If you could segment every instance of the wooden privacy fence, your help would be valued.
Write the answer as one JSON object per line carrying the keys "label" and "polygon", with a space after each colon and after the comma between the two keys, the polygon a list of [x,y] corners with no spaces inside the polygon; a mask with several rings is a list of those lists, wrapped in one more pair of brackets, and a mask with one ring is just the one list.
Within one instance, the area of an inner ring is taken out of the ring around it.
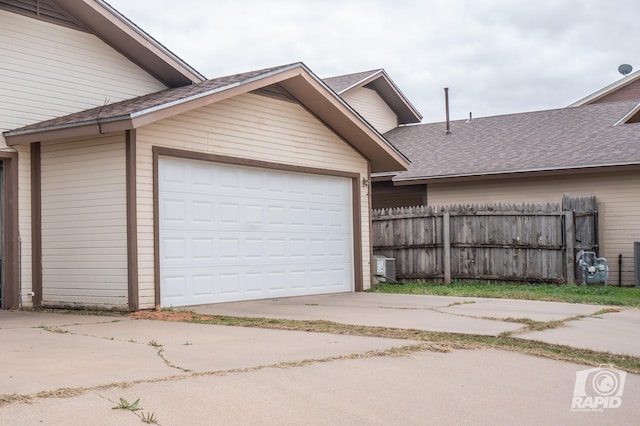
{"label": "wooden privacy fence", "polygon": [[373,210],[373,254],[395,258],[397,280],[441,280],[448,283],[455,279],[473,279],[503,281],[544,282],[575,282],[576,272],[576,253],[581,249],[597,251],[597,213],[595,196],[571,197],[565,194],[562,203],[477,205],[425,206]]}

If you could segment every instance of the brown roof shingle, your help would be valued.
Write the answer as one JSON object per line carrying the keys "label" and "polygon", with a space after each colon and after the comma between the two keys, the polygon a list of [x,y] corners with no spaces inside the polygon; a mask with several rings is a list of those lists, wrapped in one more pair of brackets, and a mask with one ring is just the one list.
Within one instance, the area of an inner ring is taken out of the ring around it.
{"label": "brown roof shingle", "polygon": [[381,69],[374,70],[338,76],[323,79],[323,82],[329,86],[332,90],[339,94],[350,87],[364,80],[383,70]]}
{"label": "brown roof shingle", "polygon": [[207,80],[201,83],[166,90],[90,109],[49,120],[36,123],[4,133],[11,134],[50,128],[74,125],[100,120],[105,120],[123,118],[149,109],[187,100],[213,91],[231,87],[268,74],[293,67],[300,64],[287,65],[269,68],[238,74]]}
{"label": "brown roof shingle", "polygon": [[636,101],[628,102],[610,103],[474,119],[470,121],[460,120],[451,122],[451,134],[445,134],[445,123],[436,123],[399,127],[385,134],[388,140],[407,156],[412,163],[407,171],[397,174],[394,180],[409,180],[564,169],[634,164],[640,164],[640,123],[616,124],[638,105]]}

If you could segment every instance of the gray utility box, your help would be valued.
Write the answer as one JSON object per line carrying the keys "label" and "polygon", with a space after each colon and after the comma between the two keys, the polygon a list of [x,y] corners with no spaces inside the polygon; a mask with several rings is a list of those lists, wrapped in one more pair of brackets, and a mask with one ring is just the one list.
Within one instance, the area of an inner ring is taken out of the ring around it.
{"label": "gray utility box", "polygon": [[608,265],[606,259],[602,257],[597,257],[595,252],[582,250],[578,253],[578,257],[577,261],[581,276],[581,284],[602,284],[607,285],[608,277]]}
{"label": "gray utility box", "polygon": [[396,282],[395,263],[395,259],[382,256],[373,256],[372,272],[375,282]]}

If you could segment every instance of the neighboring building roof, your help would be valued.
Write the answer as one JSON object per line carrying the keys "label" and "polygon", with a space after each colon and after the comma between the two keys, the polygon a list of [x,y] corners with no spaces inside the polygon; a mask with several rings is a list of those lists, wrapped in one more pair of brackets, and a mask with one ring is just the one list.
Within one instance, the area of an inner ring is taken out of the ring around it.
{"label": "neighboring building roof", "polygon": [[376,75],[384,69],[377,69],[375,70],[367,71],[350,74],[331,77],[322,80],[333,90],[337,93],[341,94],[345,91],[351,88],[360,86],[359,83],[366,81],[371,77]]}
{"label": "neighboring building roof", "polygon": [[534,172],[566,170],[609,166],[640,165],[640,125],[626,120],[637,111],[638,102],[607,103],[560,109],[455,121],[451,122],[451,134],[446,134],[444,122],[400,127],[385,134],[388,140],[409,157],[412,163],[408,171],[396,174],[393,180],[399,184],[448,178],[472,177]]}
{"label": "neighboring building roof", "polygon": [[[601,89],[569,105],[569,107],[575,107],[594,103],[606,97],[610,97],[615,92],[617,92],[638,81],[640,81],[640,71],[636,71]],[[624,99],[616,99],[618,102]]]}
{"label": "neighboring building roof", "polygon": [[169,87],[178,87],[204,81],[205,77],[145,32],[103,0],[13,0],[9,1],[0,1],[0,8],[69,27],[93,33],[122,54]]}
{"label": "neighboring building roof", "polygon": [[418,123],[422,120],[422,116],[395,84],[383,69],[374,70],[345,75],[327,78],[323,80],[330,88],[340,95],[342,95],[355,88],[364,87],[375,90],[397,115],[399,124],[407,124]]}
{"label": "neighboring building roof", "polygon": [[278,84],[297,100],[371,161],[372,171],[380,172],[407,169],[409,161],[378,132],[358,115],[351,107],[332,91],[301,62],[288,65],[217,78],[193,85],[174,88],[95,108],[30,125],[3,133],[9,145],[25,144],[72,137],[82,137],[137,128],[166,118],[264,87]]}

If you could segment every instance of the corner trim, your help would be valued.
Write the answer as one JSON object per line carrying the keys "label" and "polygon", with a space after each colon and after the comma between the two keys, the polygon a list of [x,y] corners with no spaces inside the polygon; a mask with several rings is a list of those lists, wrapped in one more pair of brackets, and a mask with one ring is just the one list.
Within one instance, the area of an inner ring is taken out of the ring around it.
{"label": "corner trim", "polygon": [[353,240],[354,244],[353,248],[354,278],[354,292],[364,292],[363,263],[362,225],[361,210],[361,186],[360,175],[356,178],[352,178],[352,223]]}
{"label": "corner trim", "polygon": [[30,145],[31,149],[31,217],[32,239],[32,290],[34,294],[32,301],[34,307],[40,307],[43,299],[42,251],[42,221],[41,198],[41,144],[38,142]]}
{"label": "corner trim", "polygon": [[137,147],[136,138],[136,130],[126,130],[126,206],[127,228],[127,262],[128,294],[128,307],[130,311],[135,311],[139,309],[139,286],[138,277],[137,212],[137,190],[136,167],[136,151]]}
{"label": "corner trim", "polygon": [[20,304],[19,285],[19,270],[20,266],[19,261],[18,212],[18,154],[15,152],[10,152],[0,151],[0,159],[3,163],[3,176],[2,183],[3,199],[2,207],[4,215],[2,226],[4,231],[4,237],[2,243],[4,252],[3,257],[2,282],[6,284],[3,288],[4,292],[2,306],[3,309],[18,309]]}
{"label": "corner trim", "polygon": [[153,164],[152,168],[153,178],[153,210],[154,248],[154,299],[155,309],[158,310],[161,308],[160,281],[160,257],[159,253],[160,249],[159,238],[159,163],[159,156],[157,148],[154,146],[152,149]]}

